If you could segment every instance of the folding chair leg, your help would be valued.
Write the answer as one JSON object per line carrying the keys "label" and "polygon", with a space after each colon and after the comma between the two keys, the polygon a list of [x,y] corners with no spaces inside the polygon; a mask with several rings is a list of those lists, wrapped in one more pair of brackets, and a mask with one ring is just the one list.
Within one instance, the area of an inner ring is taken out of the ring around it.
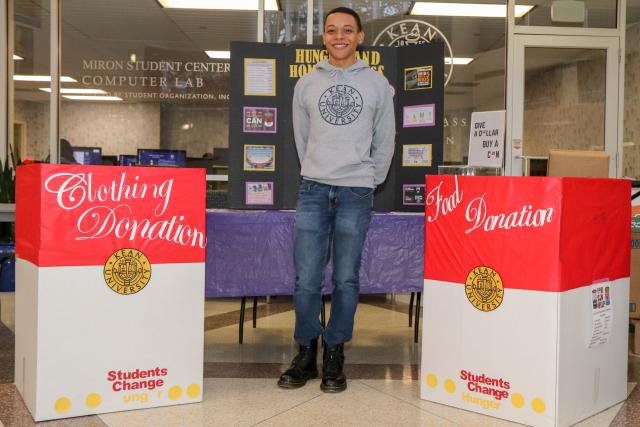
{"label": "folding chair leg", "polygon": [[420,306],[421,302],[421,292],[417,292],[416,305],[415,315],[414,328],[414,342],[418,344],[419,328],[420,310],[421,310]]}
{"label": "folding chair leg", "polygon": [[412,326],[413,310],[414,300],[415,296],[415,292],[411,292],[410,299],[409,309],[408,318],[408,326],[410,327]]}
{"label": "folding chair leg", "polygon": [[[325,297],[323,294],[321,297],[321,323],[324,329],[325,326],[326,328],[326,308]],[[321,346],[324,346],[325,344],[324,338],[322,336],[321,342]]]}
{"label": "folding chair leg", "polygon": [[254,297],[253,302],[253,328],[256,328],[257,324],[257,297]]}
{"label": "folding chair leg", "polygon": [[247,297],[242,297],[241,302],[240,316],[239,327],[239,344],[243,344],[243,330],[245,314],[246,298]]}

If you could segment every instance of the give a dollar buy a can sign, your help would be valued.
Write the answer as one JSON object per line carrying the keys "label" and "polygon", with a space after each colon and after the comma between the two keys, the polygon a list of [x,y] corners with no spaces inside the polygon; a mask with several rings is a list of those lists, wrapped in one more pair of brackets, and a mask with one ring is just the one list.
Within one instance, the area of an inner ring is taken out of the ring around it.
{"label": "give a dollar buy a can sign", "polygon": [[[425,296],[421,382],[421,398],[530,425],[570,425],[626,398],[627,317],[629,282],[629,183],[622,180],[556,178],[428,176],[426,183],[425,239]],[[592,285],[602,282],[610,289],[613,324],[610,334],[600,345],[589,347],[592,322]]]}
{"label": "give a dollar buy a can sign", "polygon": [[18,168],[16,219],[17,290],[16,295],[16,384],[34,418],[40,420],[202,401],[203,307],[205,246],[205,170],[185,169],[58,165],[33,165]]}

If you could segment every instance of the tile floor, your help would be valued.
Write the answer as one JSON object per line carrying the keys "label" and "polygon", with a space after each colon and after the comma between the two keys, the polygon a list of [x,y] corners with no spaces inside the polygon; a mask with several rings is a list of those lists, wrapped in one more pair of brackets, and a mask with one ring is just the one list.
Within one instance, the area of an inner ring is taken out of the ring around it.
{"label": "tile floor", "polygon": [[[350,379],[348,389],[338,395],[324,394],[319,389],[319,380],[314,380],[299,390],[285,390],[277,388],[275,381],[281,370],[285,368],[295,353],[292,338],[293,312],[290,298],[272,298],[268,304],[261,298],[257,312],[257,328],[253,330],[251,303],[247,303],[243,345],[238,344],[239,300],[207,300],[205,312],[205,398],[204,403],[107,414],[41,423],[38,426],[100,427],[227,426],[298,426],[507,426],[516,424],[425,401],[419,399],[418,369],[420,357],[420,345],[413,342],[413,329],[407,326],[407,296],[399,296],[393,300],[378,296],[363,298],[358,310],[353,342],[346,346],[347,363],[346,371]],[[13,384],[13,294],[0,292],[0,424],[9,427],[35,425]],[[629,356],[629,400],[577,424],[584,427],[607,426],[640,426],[640,392],[633,387],[640,379],[640,357]]]}

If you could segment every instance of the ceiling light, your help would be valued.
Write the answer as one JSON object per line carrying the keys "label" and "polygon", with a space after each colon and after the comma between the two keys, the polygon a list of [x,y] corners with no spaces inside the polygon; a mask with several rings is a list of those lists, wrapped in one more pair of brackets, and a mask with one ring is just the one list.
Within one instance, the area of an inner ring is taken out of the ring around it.
{"label": "ceiling light", "polygon": [[[60,92],[64,94],[103,94],[107,93],[104,90],[98,89],[71,88],[62,88],[61,87]],[[39,90],[51,93],[51,88],[39,88]]]}
{"label": "ceiling light", "polygon": [[[51,76],[37,75],[14,75],[13,78],[14,81],[21,81],[42,82],[51,82]],[[67,76],[62,76],[60,79],[61,82],[77,82],[77,80]]]}
{"label": "ceiling light", "polygon": [[[478,4],[456,3],[437,3],[415,2],[410,12],[410,15],[452,16],[467,17],[489,17],[506,18],[507,5],[502,4]],[[523,5],[515,5],[515,17],[520,18],[529,12],[535,6]]]}
{"label": "ceiling light", "polygon": [[75,100],[79,100],[102,101],[122,101],[122,98],[115,96],[97,96],[75,95],[63,95],[64,98]]}
{"label": "ceiling light", "polygon": [[230,59],[230,51],[208,51],[210,50],[204,52],[210,57],[208,58],[225,59]]}
{"label": "ceiling light", "polygon": [[473,61],[474,59],[475,58],[461,57],[455,57],[451,58],[449,57],[445,57],[445,59],[444,63],[448,65],[453,63],[453,65],[466,65]]}
{"label": "ceiling light", "polygon": [[[258,10],[258,0],[182,0],[157,0],[163,8],[188,9],[198,9],[221,10]],[[279,11],[279,5],[277,0],[264,0],[264,9],[268,11]]]}
{"label": "ceiling light", "polygon": [[22,60],[25,59],[17,55],[13,54],[13,60]]}

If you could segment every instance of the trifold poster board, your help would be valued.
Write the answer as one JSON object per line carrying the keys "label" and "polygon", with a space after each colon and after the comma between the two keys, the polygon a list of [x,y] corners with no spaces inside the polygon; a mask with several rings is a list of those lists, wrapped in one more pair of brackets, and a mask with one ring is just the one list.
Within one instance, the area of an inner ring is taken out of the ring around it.
{"label": "trifold poster board", "polygon": [[204,267],[206,239],[205,218],[205,169],[190,169],[61,165],[32,165],[19,167],[17,172],[16,235],[16,306],[15,383],[35,421],[142,408],[197,402],[202,400],[203,358]]}
{"label": "trifold poster board", "polygon": [[[248,42],[232,42],[229,120],[229,207],[233,209],[295,209],[299,187],[300,166],[294,138],[292,119],[292,101],[296,83],[304,75],[315,70],[317,63],[329,57],[322,45],[290,45]],[[395,210],[421,212],[424,206],[424,175],[436,172],[443,159],[444,97],[444,44],[435,42],[401,47],[368,46],[359,48],[357,55],[375,71],[383,74],[389,82],[389,89],[393,95],[396,120],[395,153],[386,181],[375,189],[373,210],[384,211]],[[341,84],[327,87],[326,95],[318,100],[317,108],[322,110],[322,118],[348,134],[354,125],[365,118],[358,114],[371,95],[356,74]],[[362,160],[366,161],[369,153],[365,153]],[[348,173],[338,169],[337,174]]]}
{"label": "trifold poster board", "polygon": [[628,304],[629,293],[630,183],[624,180],[576,178],[427,176],[426,180],[424,321],[421,374],[421,398],[496,417],[534,426],[569,426],[625,399],[627,388]]}

